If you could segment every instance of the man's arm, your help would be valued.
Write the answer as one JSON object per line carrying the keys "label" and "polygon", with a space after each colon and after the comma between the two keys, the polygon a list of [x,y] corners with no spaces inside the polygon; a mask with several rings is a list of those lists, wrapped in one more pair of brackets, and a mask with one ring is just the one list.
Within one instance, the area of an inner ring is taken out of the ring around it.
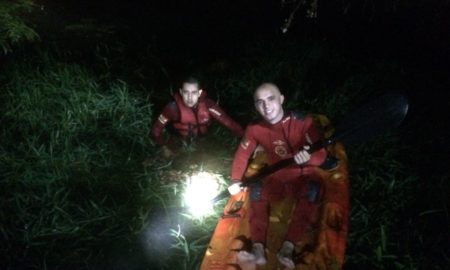
{"label": "man's arm", "polygon": [[231,179],[235,181],[240,181],[242,178],[247,168],[250,156],[251,156],[257,146],[257,143],[252,134],[250,127],[247,127],[244,136],[241,141],[235,153],[234,158],[232,163],[231,174]]}
{"label": "man's arm", "polygon": [[208,112],[209,110],[210,115],[222,125],[232,132],[235,136],[239,137],[243,137],[244,132],[243,128],[236,122],[227,115],[216,103],[209,99],[205,102],[207,102]]}
{"label": "man's arm", "polygon": [[257,147],[257,143],[251,135],[250,129],[248,126],[238,148],[235,153],[232,165],[231,172],[231,179],[233,183],[228,187],[228,191],[231,195],[235,195],[242,189],[241,185],[241,181],[247,168],[250,156]]}
{"label": "man's arm", "polygon": [[171,102],[165,106],[162,112],[154,122],[150,132],[150,136],[155,143],[161,146],[165,145],[164,138],[163,140],[162,133],[164,129],[170,122],[174,122],[178,120],[179,116],[179,111],[177,106],[175,102]]}
{"label": "man's arm", "polygon": [[302,144],[306,146],[294,155],[294,159],[297,164],[302,164],[310,166],[320,166],[324,161],[326,157],[327,153],[325,149],[323,148],[310,154],[306,151],[310,148],[308,146],[322,139],[322,136],[318,130],[315,126],[312,118],[308,116],[304,120],[302,132],[304,139]]}

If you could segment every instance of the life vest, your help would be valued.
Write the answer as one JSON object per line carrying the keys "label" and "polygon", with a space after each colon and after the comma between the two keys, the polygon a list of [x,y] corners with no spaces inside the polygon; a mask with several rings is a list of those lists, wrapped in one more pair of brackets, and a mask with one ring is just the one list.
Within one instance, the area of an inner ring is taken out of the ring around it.
{"label": "life vest", "polygon": [[199,98],[196,113],[193,109],[186,106],[180,94],[175,92],[174,98],[180,113],[180,118],[179,122],[173,123],[173,127],[184,137],[202,135],[207,132],[207,127],[210,121],[210,117],[208,109],[204,100],[207,93],[203,92]]}

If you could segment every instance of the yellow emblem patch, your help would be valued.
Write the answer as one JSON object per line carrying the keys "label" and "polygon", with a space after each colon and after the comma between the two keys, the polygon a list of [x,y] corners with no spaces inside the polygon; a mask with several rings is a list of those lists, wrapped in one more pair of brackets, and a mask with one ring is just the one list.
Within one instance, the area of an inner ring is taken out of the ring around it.
{"label": "yellow emblem patch", "polygon": [[287,149],[282,145],[277,145],[276,147],[275,145],[274,151],[277,155],[283,158],[284,157],[287,155]]}

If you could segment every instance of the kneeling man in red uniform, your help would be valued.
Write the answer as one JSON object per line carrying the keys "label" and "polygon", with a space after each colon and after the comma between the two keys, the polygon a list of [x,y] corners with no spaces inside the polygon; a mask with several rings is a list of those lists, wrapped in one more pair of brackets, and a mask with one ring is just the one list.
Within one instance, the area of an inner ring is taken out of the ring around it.
{"label": "kneeling man in red uniform", "polygon": [[180,90],[173,95],[173,101],[167,104],[158,118],[154,123],[151,129],[150,136],[158,145],[162,146],[164,155],[169,156],[173,154],[172,150],[168,146],[162,135],[163,129],[170,124],[177,134],[183,139],[191,139],[206,134],[209,126],[214,119],[228,129],[235,135],[239,137],[243,136],[243,130],[241,126],[230,118],[215,102],[207,97],[206,91],[201,89],[199,81],[196,78],[190,77],[183,81]]}
{"label": "kneeling man in red uniform", "polygon": [[251,252],[240,251],[237,258],[241,261],[252,261],[259,265],[266,264],[265,248],[266,234],[269,221],[270,203],[290,196],[296,199],[296,206],[284,242],[277,255],[279,262],[289,268],[296,268],[293,260],[294,244],[299,241],[311,222],[312,213],[317,207],[315,197],[319,189],[318,177],[314,173],[313,166],[319,166],[324,162],[327,154],[324,148],[311,154],[307,152],[308,146],[321,139],[320,133],[315,128],[311,117],[284,111],[282,106],[284,98],[277,86],[271,83],[264,83],[255,90],[254,97],[254,104],[262,119],[259,123],[248,125],[243,138],[235,154],[232,166],[231,179],[236,182],[229,187],[230,193],[237,193],[240,187],[240,182],[246,170],[250,157],[257,146],[262,146],[267,155],[268,166],[281,160],[294,157],[295,164],[284,168],[264,178],[260,186],[250,186],[250,230],[253,247]]}

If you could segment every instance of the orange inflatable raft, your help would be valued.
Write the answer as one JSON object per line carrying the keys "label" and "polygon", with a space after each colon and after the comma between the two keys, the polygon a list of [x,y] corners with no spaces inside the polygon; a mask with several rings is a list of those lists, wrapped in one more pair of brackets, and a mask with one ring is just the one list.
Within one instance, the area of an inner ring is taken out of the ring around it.
{"label": "orange inflatable raft", "polygon": [[[338,142],[327,147],[329,151],[338,161],[337,166],[329,170],[324,170],[318,167],[316,169],[321,177],[321,195],[318,210],[308,232],[295,246],[294,260],[296,264],[296,270],[335,269],[342,269],[345,251],[348,226],[349,204],[349,189],[347,163],[347,158],[343,146]],[[239,193],[230,197],[218,222],[204,256],[200,269],[207,270],[239,269],[246,270],[263,269],[272,270],[285,269],[277,260],[276,255],[282,243],[295,205],[293,199],[286,199],[271,205],[270,222],[267,235],[266,248],[266,253],[268,261],[266,265],[260,266],[250,263],[240,263],[237,259],[237,253],[242,250],[251,250],[249,227],[249,192],[244,190]],[[248,168],[246,173],[247,177],[256,172],[264,159],[261,155],[255,158]]]}

